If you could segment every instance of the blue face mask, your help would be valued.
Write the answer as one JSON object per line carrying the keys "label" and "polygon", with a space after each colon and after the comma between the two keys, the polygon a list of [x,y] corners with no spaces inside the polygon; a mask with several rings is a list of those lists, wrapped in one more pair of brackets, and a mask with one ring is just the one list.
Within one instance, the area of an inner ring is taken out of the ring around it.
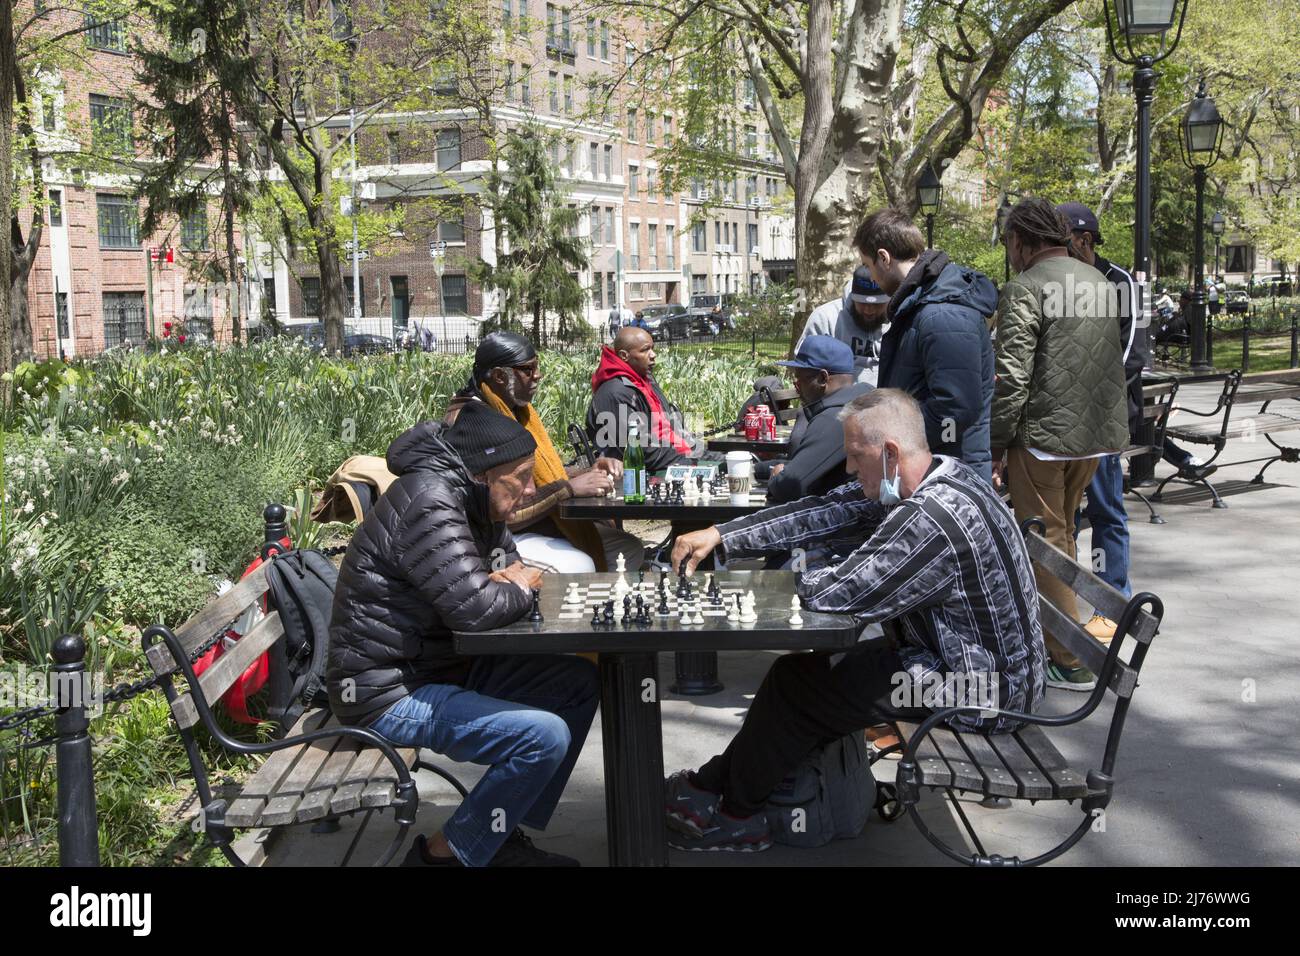
{"label": "blue face mask", "polygon": [[884,476],[887,474],[887,455],[882,449],[882,477],[879,487],[878,501],[885,506],[892,506],[898,504],[901,500],[900,488],[901,478],[898,468],[892,480]]}

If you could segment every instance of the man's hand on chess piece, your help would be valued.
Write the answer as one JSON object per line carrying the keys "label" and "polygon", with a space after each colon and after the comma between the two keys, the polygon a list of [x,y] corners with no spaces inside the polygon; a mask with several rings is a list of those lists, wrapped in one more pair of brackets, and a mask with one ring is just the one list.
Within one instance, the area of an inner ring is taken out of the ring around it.
{"label": "man's hand on chess piece", "polygon": [[490,580],[501,583],[514,583],[530,595],[533,589],[542,589],[542,573],[540,569],[526,566],[521,562],[516,562],[501,570],[491,572],[489,576]]}
{"label": "man's hand on chess piece", "polygon": [[574,497],[586,497],[609,496],[615,491],[615,479],[603,469],[593,468],[568,480]]}
{"label": "man's hand on chess piece", "polygon": [[770,473],[770,477],[774,478],[781,473],[785,466],[785,463],[776,463],[771,466]]}
{"label": "man's hand on chess piece", "polygon": [[622,460],[614,458],[604,457],[599,457],[594,463],[593,468],[597,470],[604,471],[616,480],[622,477],[624,469]]}
{"label": "man's hand on chess piece", "polygon": [[674,568],[679,567],[683,559],[687,561],[686,568],[688,574],[693,572],[703,560],[709,556],[721,543],[721,537],[715,526],[681,535],[677,538],[671,554],[671,563]]}

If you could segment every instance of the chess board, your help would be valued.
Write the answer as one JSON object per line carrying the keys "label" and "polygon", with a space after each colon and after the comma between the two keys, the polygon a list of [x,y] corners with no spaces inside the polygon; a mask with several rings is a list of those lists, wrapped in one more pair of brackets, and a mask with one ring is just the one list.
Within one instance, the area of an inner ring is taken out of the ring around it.
{"label": "chess board", "polygon": [[[730,504],[730,496],[724,485],[717,493],[711,493],[706,487],[705,491],[694,499],[684,497],[682,501],[670,500],[667,496],[658,500],[647,494],[644,504],[659,507],[685,508],[696,507],[725,506]],[[748,506],[760,508],[766,506],[765,488],[752,485],[748,495]],[[613,500],[620,502],[624,501],[621,496]]]}
{"label": "chess board", "polygon": [[[746,590],[737,585],[719,582],[717,603],[713,602],[707,594],[703,576],[696,574],[692,599],[685,599],[677,597],[675,577],[670,576],[666,602],[667,612],[660,612],[661,601],[657,582],[645,581],[639,592],[643,598],[646,611],[653,620],[678,619],[683,608],[693,612],[698,610],[705,618],[719,618],[726,620],[729,606],[734,609],[737,597],[744,598]],[[621,624],[624,610],[622,598],[616,593],[616,582],[595,582],[579,586],[566,592],[558,618],[562,620],[590,621],[596,608],[604,609],[610,601],[614,604],[615,624]],[[632,618],[636,618],[635,603],[639,590],[634,577],[624,594],[632,599]],[[569,599],[576,593],[576,601]]]}

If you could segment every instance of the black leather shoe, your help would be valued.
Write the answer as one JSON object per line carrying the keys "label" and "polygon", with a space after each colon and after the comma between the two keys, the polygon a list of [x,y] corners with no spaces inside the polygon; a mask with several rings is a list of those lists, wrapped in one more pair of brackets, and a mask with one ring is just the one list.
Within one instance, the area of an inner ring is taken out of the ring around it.
{"label": "black leather shoe", "polygon": [[462,864],[454,856],[432,864],[424,855],[427,841],[425,835],[418,835],[400,865],[402,867],[438,867],[461,868]]}
{"label": "black leather shoe", "polygon": [[1205,464],[1207,465],[1194,466],[1186,465],[1178,469],[1178,476],[1188,480],[1197,481],[1202,480],[1215,473],[1218,466],[1213,464]]}

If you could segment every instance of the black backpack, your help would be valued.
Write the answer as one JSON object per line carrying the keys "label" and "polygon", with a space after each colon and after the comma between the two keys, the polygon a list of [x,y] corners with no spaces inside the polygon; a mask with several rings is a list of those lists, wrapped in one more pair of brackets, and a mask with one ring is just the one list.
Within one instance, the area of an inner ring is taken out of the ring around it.
{"label": "black backpack", "polygon": [[273,645],[269,653],[268,698],[268,717],[280,725],[280,736],[286,734],[306,710],[328,707],[325,678],[330,620],[338,570],[319,550],[290,550],[274,556],[267,564],[268,609],[278,611],[285,636]]}

